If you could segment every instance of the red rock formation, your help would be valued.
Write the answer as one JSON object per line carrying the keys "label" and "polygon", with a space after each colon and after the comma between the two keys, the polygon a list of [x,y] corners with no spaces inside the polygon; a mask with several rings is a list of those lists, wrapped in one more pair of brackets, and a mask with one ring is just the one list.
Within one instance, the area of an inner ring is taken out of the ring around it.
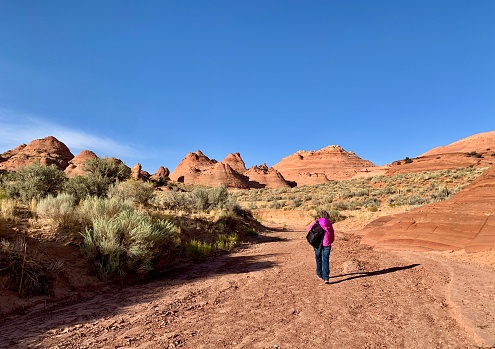
{"label": "red rock formation", "polygon": [[284,158],[280,162],[272,167],[280,172],[287,181],[295,182],[298,185],[306,185],[320,183],[330,180],[340,180],[352,178],[357,173],[363,169],[375,167],[370,161],[359,158],[355,153],[346,151],[339,146],[329,146],[317,151],[299,151],[294,154]]}
{"label": "red rock formation", "polygon": [[131,173],[130,177],[135,180],[137,180],[146,181],[150,179],[150,174],[142,169],[142,165],[140,163],[136,163],[132,168],[131,166]]}
{"label": "red rock formation", "polygon": [[214,165],[217,161],[213,159],[212,161],[207,157],[198,149],[195,154],[191,152],[187,154],[185,158],[184,158],[170,175],[170,179],[176,182],[182,182],[191,183],[191,178],[188,178],[192,175],[194,178],[194,174],[210,167]]}
{"label": "red rock formation", "polygon": [[227,164],[233,169],[239,173],[242,174],[247,170],[245,166],[245,164],[240,155],[241,154],[237,152],[235,153],[230,153],[222,162],[222,163]]}
{"label": "red rock formation", "polygon": [[405,173],[427,171],[452,169],[468,167],[484,168],[492,166],[495,161],[495,131],[491,131],[474,135],[460,140],[445,146],[435,148],[427,152],[416,158],[411,159],[413,162],[407,163],[403,160],[394,162],[390,168],[386,172],[387,175],[392,175],[400,173]]}
{"label": "red rock formation", "polygon": [[93,152],[89,150],[83,150],[71,160],[70,159],[69,164],[64,171],[67,177],[70,178],[74,177],[78,175],[84,175],[85,173],[84,167],[84,163],[88,160],[97,158],[97,155]]}
{"label": "red rock formation", "polygon": [[188,172],[183,174],[179,181],[183,181],[183,183],[190,184],[212,187],[223,185],[229,188],[248,189],[249,187],[247,183],[246,178],[234,170],[227,164],[220,162],[216,162],[215,164],[207,168],[200,169],[196,168],[190,168]]}
{"label": "red rock formation", "polygon": [[280,188],[289,187],[289,184],[285,180],[283,176],[276,170],[272,167],[269,168],[266,164],[259,166],[253,166],[243,174],[250,179],[248,183],[250,188]]}
{"label": "red rock formation", "polygon": [[422,156],[429,156],[452,153],[469,153],[475,151],[479,153],[485,153],[491,150],[491,154],[495,153],[495,131],[491,131],[473,135],[468,137],[452,143],[446,146],[442,146],[432,149],[421,155]]}
{"label": "red rock formation", "polygon": [[58,169],[63,170],[68,166],[70,160],[71,160],[75,157],[70,151],[65,144],[59,141],[54,136],[49,136],[44,138],[35,140],[26,145],[19,146],[13,150],[5,152],[1,156],[3,160],[0,164],[0,169],[14,171],[29,164],[36,162],[38,162],[42,165],[55,165]]}
{"label": "red rock formation", "polygon": [[369,224],[363,231],[364,236],[363,243],[374,245],[380,248],[389,249],[422,250],[459,250],[464,249],[468,252],[472,252],[488,250],[495,250],[495,166],[492,166],[462,191],[455,195],[449,200],[424,206],[406,213],[381,218]]}
{"label": "red rock formation", "polygon": [[169,169],[162,166],[160,166],[156,173],[151,176],[150,179],[155,182],[159,183],[163,183],[167,181],[169,178],[170,173]]}

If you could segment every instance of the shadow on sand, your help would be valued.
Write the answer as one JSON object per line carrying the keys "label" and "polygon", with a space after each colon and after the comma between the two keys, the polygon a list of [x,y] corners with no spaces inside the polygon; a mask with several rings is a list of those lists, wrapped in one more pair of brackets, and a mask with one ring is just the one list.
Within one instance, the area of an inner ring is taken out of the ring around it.
{"label": "shadow on sand", "polygon": [[421,264],[411,264],[411,265],[396,267],[389,268],[375,271],[367,272],[360,272],[350,273],[333,276],[330,277],[330,279],[343,277],[347,277],[346,278],[339,280],[330,282],[330,284],[335,284],[359,278],[367,277],[385,274],[399,271],[413,268],[418,266]]}

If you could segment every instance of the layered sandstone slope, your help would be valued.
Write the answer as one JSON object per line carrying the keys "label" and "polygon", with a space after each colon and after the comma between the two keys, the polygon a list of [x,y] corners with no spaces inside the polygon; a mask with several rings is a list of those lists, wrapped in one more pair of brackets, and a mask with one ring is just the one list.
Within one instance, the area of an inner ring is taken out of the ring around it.
{"label": "layered sandstone slope", "polygon": [[184,183],[212,187],[223,185],[229,188],[248,189],[249,187],[247,183],[246,178],[233,169],[227,164],[220,162],[218,162],[210,167],[199,171],[195,171],[193,170],[184,177],[185,179]]}
{"label": "layered sandstone slope", "polygon": [[170,179],[176,182],[181,182],[190,184],[193,180],[202,170],[207,169],[213,166],[217,161],[213,159],[210,159],[206,156],[199,150],[197,150],[196,153],[189,152],[183,160],[179,164],[170,175]]}
{"label": "layered sandstone slope", "polygon": [[58,169],[63,170],[69,165],[69,161],[73,159],[74,155],[70,151],[66,145],[52,136],[49,136],[44,138],[34,140],[27,145],[24,144],[19,146],[13,150],[8,151],[0,155],[0,170],[4,170],[15,171],[23,167],[32,163],[37,162],[44,166],[55,165]]}
{"label": "layered sandstone slope", "polygon": [[249,186],[252,188],[264,188],[268,189],[289,187],[289,185],[282,175],[276,170],[272,167],[269,168],[266,164],[259,166],[253,166],[243,174],[249,178]]}
{"label": "layered sandstone slope", "polygon": [[315,184],[325,182],[329,180],[337,180],[350,179],[358,173],[375,167],[373,163],[367,160],[363,160],[354,153],[345,151],[342,147],[332,145],[317,151],[299,151],[283,159],[272,167],[281,173],[285,180],[297,183],[298,186]]}
{"label": "layered sandstone slope", "polygon": [[440,146],[429,151],[416,158],[410,159],[413,161],[407,164],[403,161],[395,161],[385,174],[392,175],[400,173],[405,173],[427,171],[453,169],[465,167],[473,167],[482,168],[492,166],[495,161],[495,130],[474,135],[460,140],[445,146]]}
{"label": "layered sandstone slope", "polygon": [[364,237],[362,242],[387,249],[428,250],[459,250],[464,249],[468,252],[473,252],[489,250],[495,250],[495,166],[492,166],[470,185],[447,201],[426,205],[412,211],[398,215],[380,218],[369,225],[363,230]]}
{"label": "layered sandstone slope", "polygon": [[452,143],[446,146],[437,147],[428,151],[420,156],[427,156],[436,155],[459,152],[463,153],[467,153],[475,151],[479,153],[484,153],[491,150],[491,153],[495,153],[495,131],[487,132],[476,134]]}

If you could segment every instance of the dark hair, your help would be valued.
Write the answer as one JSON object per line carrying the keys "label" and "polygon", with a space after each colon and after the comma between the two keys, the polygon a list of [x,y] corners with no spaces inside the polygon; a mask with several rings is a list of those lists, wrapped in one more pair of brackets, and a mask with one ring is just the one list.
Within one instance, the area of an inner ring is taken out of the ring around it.
{"label": "dark hair", "polygon": [[316,219],[317,218],[325,218],[330,219],[330,216],[328,212],[324,210],[319,210],[321,211],[318,211]]}

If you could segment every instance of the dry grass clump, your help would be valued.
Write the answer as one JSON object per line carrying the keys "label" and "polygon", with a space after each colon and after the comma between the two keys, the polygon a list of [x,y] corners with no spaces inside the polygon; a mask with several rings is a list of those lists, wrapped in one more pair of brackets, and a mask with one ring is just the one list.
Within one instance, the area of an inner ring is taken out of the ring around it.
{"label": "dry grass clump", "polygon": [[6,220],[10,221],[14,221],[15,219],[16,201],[12,199],[3,198],[0,198],[0,217],[1,217]]}
{"label": "dry grass clump", "polygon": [[53,285],[57,274],[61,266],[61,262],[53,263],[43,266],[31,259],[28,254],[27,245],[23,238],[20,237],[13,241],[9,241],[2,239],[0,242],[0,288],[9,289],[18,293],[22,297],[36,295],[51,295],[53,292]]}

